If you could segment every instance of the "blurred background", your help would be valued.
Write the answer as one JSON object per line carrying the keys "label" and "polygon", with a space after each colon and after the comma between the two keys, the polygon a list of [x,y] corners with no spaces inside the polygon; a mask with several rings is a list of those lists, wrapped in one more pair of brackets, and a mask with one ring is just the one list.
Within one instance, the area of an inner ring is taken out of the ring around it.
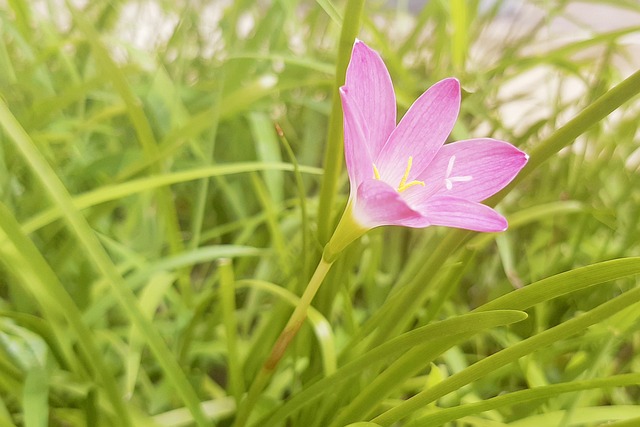
{"label": "blurred background", "polygon": [[[131,425],[189,425],[200,401],[210,420],[228,426],[240,394],[247,388],[308,279],[323,247],[317,224],[339,214],[346,201],[348,182],[343,168],[329,218],[317,214],[328,128],[345,2],[332,0],[94,1],[0,0],[0,98],[6,106],[0,117],[0,253],[0,425],[115,425],[128,416]],[[361,350],[379,325],[377,315],[398,289],[416,285],[415,304],[386,340],[409,329],[465,313],[497,297],[549,276],[612,259],[640,256],[640,184],[639,103],[634,98],[544,158],[497,206],[512,224],[507,234],[466,236],[462,246],[450,248],[437,270],[428,270],[451,230],[376,229],[350,248],[334,269],[313,304],[329,333],[316,342],[311,329],[302,334],[293,359],[267,392],[258,411],[263,415]],[[443,77],[457,76],[464,90],[461,115],[450,140],[492,136],[534,153],[575,116],[640,68],[640,3],[635,0],[582,1],[370,0],[364,6],[357,36],[381,54],[392,75],[401,115],[424,90]],[[451,407],[523,388],[640,371],[638,315],[606,321],[487,376],[437,402],[440,407]],[[554,299],[528,310],[529,319],[503,331],[472,338],[412,370],[376,402],[385,408],[491,354],[588,311],[637,286],[631,276]],[[505,423],[556,411],[602,405],[623,408],[615,420],[637,416],[638,387],[592,390],[575,397],[553,396],[536,405],[501,408],[482,417]],[[288,425],[329,425],[332,416],[359,391],[355,387],[318,406],[313,416],[303,412]],[[223,299],[224,283],[232,284],[232,299]],[[361,377],[362,389],[377,371]],[[532,426],[549,422],[531,417]]]}

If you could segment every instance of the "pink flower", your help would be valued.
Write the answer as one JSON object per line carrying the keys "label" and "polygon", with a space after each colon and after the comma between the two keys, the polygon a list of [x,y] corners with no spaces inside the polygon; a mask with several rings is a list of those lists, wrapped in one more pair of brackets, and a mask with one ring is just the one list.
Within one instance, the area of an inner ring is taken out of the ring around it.
{"label": "pink flower", "polygon": [[507,221],[498,212],[480,202],[499,191],[511,181],[527,162],[529,156],[508,143],[488,138],[474,139],[444,144],[453,127],[459,113],[461,97],[459,82],[453,78],[442,80],[431,87],[415,101],[400,122],[396,126],[396,101],[390,76],[380,56],[361,41],[356,40],[346,75],[346,83],[340,90],[344,114],[345,157],[351,187],[349,204],[335,234],[350,235],[338,238],[343,244],[333,244],[335,250],[341,249],[368,229],[384,225],[399,225],[418,228],[437,225],[487,232],[506,231]]}

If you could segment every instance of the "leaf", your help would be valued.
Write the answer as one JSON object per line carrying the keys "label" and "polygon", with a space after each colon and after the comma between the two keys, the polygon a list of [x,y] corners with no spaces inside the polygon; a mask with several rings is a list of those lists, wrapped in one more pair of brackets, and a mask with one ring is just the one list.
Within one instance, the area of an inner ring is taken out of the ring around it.
{"label": "leaf", "polygon": [[591,389],[630,386],[640,383],[640,374],[634,373],[594,379],[557,384],[509,393],[481,401],[438,410],[434,413],[420,417],[409,423],[406,427],[435,427],[470,415],[534,400],[543,400],[551,398],[563,393],[568,393]]}
{"label": "leaf", "polygon": [[[259,421],[254,425],[277,425],[289,415],[335,389],[339,385],[354,377],[372,365],[393,355],[405,352],[409,349],[445,339],[453,340],[450,345],[454,345],[463,334],[475,334],[487,329],[520,321],[526,318],[526,314],[518,311],[495,311],[486,316],[477,317],[473,314],[468,314],[433,323],[401,335],[369,351],[361,356],[342,366],[333,374],[323,378],[309,386],[294,396],[287,402],[264,420]],[[377,394],[381,398],[377,388],[369,393],[373,395]],[[428,364],[432,361],[425,357],[424,364]],[[340,424],[340,420],[336,420],[336,424]],[[345,419],[348,417],[341,413]]]}

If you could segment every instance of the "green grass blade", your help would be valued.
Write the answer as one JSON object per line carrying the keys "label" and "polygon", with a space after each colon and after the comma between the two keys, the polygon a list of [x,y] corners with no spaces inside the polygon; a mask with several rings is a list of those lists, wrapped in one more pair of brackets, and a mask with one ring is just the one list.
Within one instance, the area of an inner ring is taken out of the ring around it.
{"label": "green grass blade", "polygon": [[505,406],[511,406],[528,401],[549,399],[562,393],[568,393],[597,388],[605,388],[631,386],[640,383],[640,374],[632,373],[603,378],[599,378],[552,385],[514,392],[477,402],[466,404],[451,408],[441,409],[434,413],[420,417],[407,425],[407,427],[436,427],[472,414],[476,414]]}
{"label": "green grass blade", "polygon": [[[314,331],[322,354],[323,370],[325,375],[332,375],[336,370],[337,363],[335,339],[331,325],[325,317],[319,311],[310,306],[307,319]],[[267,292],[278,297],[287,302],[294,307],[299,303],[299,297],[278,285],[264,281],[247,279],[238,281],[237,285],[239,289],[245,287]]]}
{"label": "green grass blade", "polygon": [[[585,407],[581,408],[579,413],[575,415],[571,426],[578,426],[595,423],[609,426],[611,421],[620,421],[635,420],[640,418],[640,407],[636,405],[617,405],[615,406]],[[561,411],[550,411],[546,413],[528,417],[524,419],[513,422],[508,425],[511,427],[536,427],[546,425],[557,425],[561,422],[567,411],[559,410]]]}
{"label": "green grass blade", "polygon": [[501,309],[512,309],[525,310],[539,303],[573,292],[602,283],[634,275],[640,274],[640,257],[633,257],[606,261],[579,268],[546,278],[491,301],[474,310],[474,312]]}
{"label": "green grass blade", "polygon": [[467,0],[454,0],[450,2],[452,28],[453,34],[451,38],[452,48],[452,60],[455,70],[463,70],[468,52],[468,42],[469,34],[468,32],[470,23],[469,14],[469,10],[471,2]]}
{"label": "green grass blade", "polygon": [[[298,394],[267,418],[255,425],[276,425],[284,420],[289,415],[335,389],[339,385],[359,374],[370,366],[384,360],[390,356],[404,352],[416,346],[423,348],[427,342],[436,342],[451,337],[454,341],[466,333],[477,333],[487,329],[520,321],[526,318],[526,314],[516,311],[497,311],[486,317],[476,317],[472,314],[463,315],[431,324],[403,334],[371,350],[363,355],[340,367],[333,375],[322,378]],[[349,419],[351,415],[342,413],[342,419]],[[424,363],[431,362],[425,358]]]}
{"label": "green grass blade", "polygon": [[[107,202],[120,199],[135,194],[161,187],[212,177],[248,173],[256,171],[267,171],[271,170],[294,171],[294,166],[288,163],[270,164],[254,162],[246,162],[212,166],[169,173],[132,180],[119,184],[107,185],[74,197],[74,205],[79,209],[83,209]],[[54,206],[26,221],[22,227],[28,235],[62,217],[62,213],[58,207]],[[308,166],[299,166],[300,172],[309,174],[318,175],[322,174],[322,169]]]}
{"label": "green grass blade", "polygon": [[25,427],[45,427],[49,425],[49,409],[48,405],[49,389],[49,384],[48,373],[45,367],[37,367],[29,370],[26,375],[23,393],[23,405],[25,417],[24,422]]}
{"label": "green grass blade", "polygon": [[640,71],[637,71],[620,83],[612,88],[588,106],[567,123],[554,132],[531,151],[529,161],[511,183],[498,193],[484,202],[489,205],[494,206],[501,200],[516,186],[543,163],[556,154],[563,148],[569,145],[578,137],[622,105],[640,93]]}
{"label": "green grass blade", "polygon": [[[124,426],[132,425],[130,415],[121,398],[121,394],[111,373],[103,359],[93,335],[85,324],[81,314],[75,303],[66,291],[51,268],[30,240],[21,232],[18,224],[4,205],[0,203],[0,227],[7,242],[0,246],[3,253],[2,262],[8,262],[8,269],[18,268],[15,274],[43,308],[53,305],[59,308],[64,306],[62,313],[77,336],[80,347],[85,351],[87,360],[91,361],[95,370],[95,375],[105,388],[106,394],[117,416]],[[15,247],[15,252],[22,260],[5,256],[9,242]],[[50,324],[54,326],[59,323],[54,321]]]}
{"label": "green grass blade", "polygon": [[341,32],[336,66],[335,85],[332,94],[332,107],[331,111],[323,164],[325,171],[321,185],[318,212],[318,233],[321,244],[325,244],[329,240],[333,225],[333,212],[335,196],[337,192],[337,185],[339,176],[342,170],[343,156],[343,138],[342,111],[340,98],[338,94],[338,88],[344,84],[346,71],[351,54],[352,47],[360,29],[361,16],[364,6],[364,0],[347,0]]}
{"label": "green grass blade", "polygon": [[86,220],[75,207],[72,199],[60,180],[51,168],[4,103],[0,101],[0,124],[5,130],[18,150],[53,202],[59,207],[70,229],[76,236],[80,243],[85,249],[88,258],[111,286],[123,309],[130,317],[131,321],[141,332],[161,366],[167,378],[174,386],[177,394],[185,403],[192,413],[198,425],[203,426],[208,424],[200,407],[198,397],[186,378],[184,373],[154,327],[145,317],[140,308],[134,295],[128,288]]}
{"label": "green grass blade", "polygon": [[[163,298],[168,291],[175,280],[175,276],[165,273],[160,272],[149,278],[149,282],[143,289],[139,298],[141,310],[147,319],[152,323],[154,314],[158,311],[162,302]],[[126,356],[126,367],[125,396],[130,399],[134,394],[136,383],[141,362],[144,340],[140,333],[139,329],[132,326],[129,332],[129,349]]]}
{"label": "green grass blade", "polygon": [[[249,121],[255,143],[258,160],[265,163],[278,163],[282,161],[279,144],[274,126],[271,120],[264,114],[253,113],[249,115]],[[281,203],[283,199],[283,174],[278,171],[262,171],[263,179],[269,191],[269,195],[272,200],[277,203]]]}
{"label": "green grass blade", "polygon": [[[135,130],[137,138],[142,147],[146,157],[151,158],[158,154],[158,145],[149,122],[142,107],[142,103],[132,89],[121,70],[117,65],[101,41],[100,34],[93,28],[89,22],[77,13],[74,7],[68,4],[68,8],[75,23],[85,35],[93,50],[99,66],[104,69],[104,74],[110,77],[113,85],[125,103],[129,117]],[[169,246],[174,253],[181,252],[183,246],[176,208],[172,201],[172,195],[163,187],[158,193],[159,211],[164,218]],[[179,278],[180,289],[188,303],[191,298],[191,288],[185,271]],[[157,172],[165,169],[162,164],[153,164],[152,171]]]}
{"label": "green grass blade", "polygon": [[234,397],[237,408],[245,391],[245,383],[241,366],[242,365],[238,350],[238,329],[236,313],[235,290],[236,285],[235,282],[232,263],[230,259],[224,258],[219,261],[218,265],[220,273],[220,288],[223,316],[223,323],[225,327],[225,333],[227,348],[227,363],[229,367],[229,394]]}
{"label": "green grass blade", "polygon": [[387,426],[409,415],[440,397],[484,376],[507,364],[515,361],[524,356],[582,331],[586,328],[610,317],[640,301],[640,288],[635,288],[589,311],[563,323],[524,340],[506,349],[487,357],[450,377],[426,391],[421,392],[399,405],[377,417],[373,421]]}
{"label": "green grass blade", "polygon": [[331,18],[335,24],[340,25],[342,24],[342,18],[339,12],[330,0],[316,0],[316,2],[327,14]]}
{"label": "green grass blade", "polygon": [[[127,277],[126,282],[132,290],[137,290],[148,281],[156,274],[164,272],[174,272],[183,268],[192,268],[199,264],[210,263],[222,258],[257,257],[264,255],[265,251],[260,249],[246,246],[226,245],[220,245],[218,246],[202,246],[191,251],[187,251],[178,255],[162,258],[151,263],[141,265]],[[100,301],[95,303],[85,314],[85,318],[89,323],[97,322],[106,315],[113,306],[118,304],[118,296],[109,294],[100,299]]]}

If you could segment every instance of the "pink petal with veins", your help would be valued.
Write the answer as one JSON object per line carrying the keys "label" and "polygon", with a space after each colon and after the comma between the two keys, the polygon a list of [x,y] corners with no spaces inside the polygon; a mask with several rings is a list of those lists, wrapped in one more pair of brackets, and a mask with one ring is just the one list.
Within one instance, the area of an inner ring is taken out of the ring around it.
{"label": "pink petal with veins", "polygon": [[369,138],[368,142],[371,154],[379,152],[396,126],[396,99],[392,83],[387,68],[378,53],[371,49],[363,42],[356,40],[354,45],[350,62],[347,71],[345,84],[354,102],[360,109],[363,118],[369,129]]}
{"label": "pink petal with veins", "polygon": [[413,164],[408,180],[414,180],[428,165],[442,146],[453,128],[459,112],[460,104],[460,84],[455,78],[448,78],[435,84],[419,97],[410,108],[390,136],[387,142],[379,153],[372,152],[382,179],[387,182],[394,183],[399,182],[404,174],[409,156],[413,156]]}
{"label": "pink petal with veins", "polygon": [[489,138],[467,140],[444,145],[456,121],[460,107],[460,84],[455,78],[445,79],[435,84],[416,100],[396,127],[395,122],[395,97],[388,71],[379,55],[360,41],[355,42],[345,84],[340,90],[344,114],[345,157],[351,186],[351,194],[347,209],[326,249],[332,257],[369,228],[385,225],[398,225],[417,228],[438,225],[487,232],[505,231],[508,222],[492,208],[478,203],[505,187],[527,163],[528,156],[510,144]]}
{"label": "pink petal with veins", "polygon": [[363,181],[358,188],[354,210],[354,216],[361,225],[371,228],[383,225],[404,225],[408,222],[412,222],[421,219],[421,215],[417,212],[409,207],[396,190],[385,183],[374,179]]}
{"label": "pink petal with veins", "polygon": [[422,202],[419,207],[414,206],[414,209],[419,209],[423,217],[433,225],[445,226],[465,229],[483,232],[498,232],[506,230],[508,226],[507,220],[490,207],[471,201],[455,197],[437,195]]}
{"label": "pink petal with veins", "polygon": [[374,177],[373,168],[373,162],[368,145],[369,137],[369,130],[367,124],[364,120],[358,106],[351,98],[351,89],[342,86],[340,93],[342,101],[344,118],[344,141],[345,159],[351,187],[352,195],[355,191],[361,182]]}
{"label": "pink petal with veins", "polygon": [[426,187],[420,187],[407,195],[407,199],[412,206],[417,200],[431,197],[435,194],[439,194],[461,198],[477,202],[484,200],[499,191],[512,181],[528,160],[527,154],[508,143],[490,138],[483,138],[456,142],[444,145],[438,152],[432,161],[418,178],[426,183]]}

